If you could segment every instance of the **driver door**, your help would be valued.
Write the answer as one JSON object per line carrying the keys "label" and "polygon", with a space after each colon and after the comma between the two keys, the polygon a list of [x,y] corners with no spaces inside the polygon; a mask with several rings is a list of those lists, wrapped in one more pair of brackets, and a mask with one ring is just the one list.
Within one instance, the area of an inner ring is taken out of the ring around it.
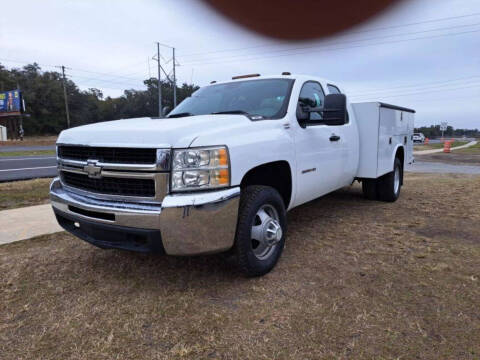
{"label": "driver door", "polygon": [[[296,196],[295,201],[296,205],[307,202],[337,189],[339,183],[339,179],[342,175],[342,161],[340,147],[331,126],[328,126],[322,123],[322,112],[312,112],[310,115],[310,121],[308,125],[295,127],[296,163]],[[303,84],[299,97],[297,106],[323,107],[325,94],[320,83],[316,81],[308,81]]]}

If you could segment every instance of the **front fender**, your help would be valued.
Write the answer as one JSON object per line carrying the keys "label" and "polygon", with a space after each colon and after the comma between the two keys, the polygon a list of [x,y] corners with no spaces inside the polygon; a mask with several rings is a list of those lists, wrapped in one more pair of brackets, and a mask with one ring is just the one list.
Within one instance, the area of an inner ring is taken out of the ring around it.
{"label": "front fender", "polygon": [[239,186],[245,174],[251,169],[263,164],[278,161],[287,161],[292,169],[292,185],[294,190],[296,187],[295,180],[295,150],[291,130],[286,129],[282,126],[283,120],[262,120],[264,121],[253,122],[243,127],[237,127],[231,131],[212,131],[201,135],[196,138],[191,145],[192,147],[218,145],[225,144],[229,149],[231,168],[231,186]]}

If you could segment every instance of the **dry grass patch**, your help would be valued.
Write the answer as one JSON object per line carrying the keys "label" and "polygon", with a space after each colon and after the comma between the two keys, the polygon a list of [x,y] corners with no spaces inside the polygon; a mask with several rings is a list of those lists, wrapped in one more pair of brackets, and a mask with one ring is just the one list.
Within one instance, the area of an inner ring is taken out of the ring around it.
{"label": "dry grass patch", "polygon": [[408,174],[400,201],[392,204],[364,200],[358,185],[337,192],[289,212],[289,235],[283,256],[275,270],[262,278],[247,279],[240,276],[229,261],[220,256],[177,258],[97,249],[65,233],[0,246],[0,352],[2,359],[200,359],[480,359],[480,177],[448,175]]}
{"label": "dry grass patch", "polygon": [[23,141],[19,140],[0,141],[0,147],[3,146],[18,146],[42,146],[55,145],[57,138],[56,134],[52,136],[33,136],[25,137]]}
{"label": "dry grass patch", "polygon": [[480,138],[476,144],[467,148],[457,150],[454,152],[461,154],[473,154],[480,155]]}
{"label": "dry grass patch", "polygon": [[456,150],[450,153],[443,153],[443,152],[431,154],[423,155],[415,155],[415,161],[437,162],[446,163],[455,165],[459,165],[480,166],[480,149],[473,149],[467,148],[465,149]]}
{"label": "dry grass patch", "polygon": [[55,150],[29,150],[27,151],[0,152],[0,157],[13,157],[28,156],[32,156],[36,155],[39,156],[54,155],[56,154]]}
{"label": "dry grass patch", "polygon": [[42,179],[38,179],[0,183],[0,210],[22,207],[47,203],[49,196],[49,185],[52,179],[50,178],[44,178]]}

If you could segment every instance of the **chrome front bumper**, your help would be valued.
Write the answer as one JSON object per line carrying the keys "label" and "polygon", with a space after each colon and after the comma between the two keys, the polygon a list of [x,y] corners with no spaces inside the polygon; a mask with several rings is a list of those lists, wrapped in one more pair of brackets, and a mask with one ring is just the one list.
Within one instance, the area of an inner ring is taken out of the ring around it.
{"label": "chrome front bumper", "polygon": [[[78,220],[77,227],[79,232],[84,221],[86,230],[96,226],[105,233],[111,229],[112,234],[130,231],[135,234],[137,240],[143,236],[141,231],[151,234],[160,233],[161,241],[165,252],[170,255],[193,255],[219,252],[227,250],[233,246],[235,236],[239,203],[240,191],[239,187],[210,192],[168,195],[163,200],[161,204],[143,203],[133,203],[103,200],[90,196],[81,195],[64,188],[59,178],[55,178],[50,187],[50,197],[53,208],[61,225],[67,230],[80,237],[74,228],[65,226],[60,219]],[[115,238],[111,243],[101,241],[98,245],[104,247],[116,247],[127,248],[124,246],[115,246]],[[86,237],[88,242],[96,243],[94,234],[99,232],[92,231]]]}

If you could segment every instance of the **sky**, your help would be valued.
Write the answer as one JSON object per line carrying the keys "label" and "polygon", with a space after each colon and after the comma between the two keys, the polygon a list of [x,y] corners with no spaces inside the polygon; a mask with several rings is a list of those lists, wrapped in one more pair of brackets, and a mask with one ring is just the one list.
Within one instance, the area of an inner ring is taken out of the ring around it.
{"label": "sky", "polygon": [[[406,0],[384,12],[368,22],[337,35],[319,40],[304,42],[287,42],[266,38],[232,23],[198,0],[17,0],[3,4],[0,16],[0,63],[10,68],[36,62],[46,71],[59,70],[54,66],[63,65],[67,67],[67,74],[81,89],[98,88],[107,96],[122,96],[124,88],[143,89],[143,79],[156,76],[156,62],[152,58],[156,52],[156,42],[176,47],[177,60],[177,83],[193,83],[202,86],[213,80],[226,80],[238,74],[259,73],[263,75],[279,74],[284,71],[327,78],[342,86],[351,102],[380,101],[416,109],[416,126],[436,124],[445,121],[456,128],[480,128],[480,0]],[[161,59],[167,73],[172,71],[171,48],[161,46]],[[320,20],[329,14],[319,14]]]}

